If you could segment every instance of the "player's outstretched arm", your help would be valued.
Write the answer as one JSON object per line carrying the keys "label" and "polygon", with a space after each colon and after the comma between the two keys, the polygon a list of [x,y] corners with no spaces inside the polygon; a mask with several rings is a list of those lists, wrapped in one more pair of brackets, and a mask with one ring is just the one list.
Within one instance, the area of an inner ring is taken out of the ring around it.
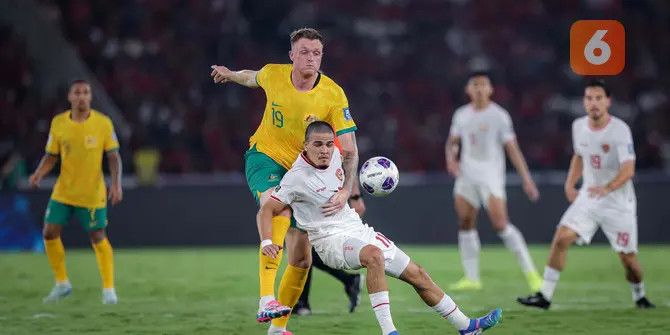
{"label": "player's outstretched arm", "polygon": [[38,187],[40,182],[42,178],[50,172],[53,168],[58,160],[58,156],[46,153],[42,158],[38,166],[33,174],[29,178],[29,183],[31,187],[36,188]]}
{"label": "player's outstretched arm", "polygon": [[609,193],[616,190],[621,187],[629,180],[634,176],[635,172],[635,160],[628,160],[622,163],[617,175],[607,185],[603,186],[595,186],[588,189],[589,194],[593,197],[601,197],[605,196]]}
{"label": "player's outstretched arm", "polygon": [[271,197],[266,201],[263,204],[260,208],[257,214],[257,224],[261,242],[262,252],[265,255],[272,258],[276,258],[281,246],[273,243],[272,238],[272,218],[280,213],[288,206],[277,199]]}
{"label": "player's outstretched arm", "polygon": [[213,79],[214,83],[225,83],[231,81],[244,86],[252,88],[260,87],[257,82],[256,77],[258,71],[250,70],[232,71],[225,66],[217,65],[212,65],[211,67],[212,71],[210,75]]}
{"label": "player's outstretched arm", "polygon": [[331,199],[322,206],[322,211],[325,216],[329,216],[333,215],[342,209],[349,199],[356,179],[358,178],[357,173],[357,169],[359,160],[358,151],[355,134],[354,132],[349,132],[338,136],[341,145],[342,165],[344,172],[344,181],[343,188],[330,198]]}
{"label": "player's outstretched arm", "polygon": [[118,150],[114,150],[107,153],[108,163],[109,168],[111,176],[111,184],[109,192],[109,198],[111,201],[112,205],[115,205],[122,201],[123,197],[121,180],[122,182],[122,161]]}
{"label": "player's outstretched arm", "polygon": [[458,160],[458,156],[460,141],[460,137],[456,136],[450,135],[447,140],[445,147],[445,155],[447,170],[452,176],[457,177],[460,173],[460,169]]}
{"label": "player's outstretched arm", "polygon": [[505,148],[507,155],[523,181],[523,188],[529,199],[534,202],[538,200],[540,195],[530,173],[525,159],[517,143],[516,139],[511,139],[505,143]]}

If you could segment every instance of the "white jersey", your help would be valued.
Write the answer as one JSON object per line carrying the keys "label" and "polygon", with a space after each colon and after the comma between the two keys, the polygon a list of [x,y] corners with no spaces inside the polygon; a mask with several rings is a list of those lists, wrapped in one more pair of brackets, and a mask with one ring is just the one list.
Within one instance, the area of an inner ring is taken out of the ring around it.
{"label": "white jersey", "polygon": [[331,216],[324,216],[321,206],[327,202],[335,193],[342,188],[344,180],[344,172],[342,168],[342,159],[339,150],[334,150],[329,167],[325,169],[316,168],[309,160],[304,153],[299,156],[290,169],[284,176],[271,196],[277,200],[291,206],[298,228],[307,232],[310,241],[315,241],[329,236],[364,227],[359,215],[347,203],[343,209]]}
{"label": "white jersey", "polygon": [[460,170],[461,176],[474,182],[489,185],[504,185],[506,165],[504,149],[504,144],[515,138],[513,126],[508,112],[496,103],[492,102],[482,110],[475,110],[471,104],[465,105],[457,109],[453,117],[449,136],[460,137],[461,141]]}
{"label": "white jersey", "polygon": [[594,186],[605,186],[614,179],[619,172],[622,162],[636,159],[631,131],[627,124],[614,116],[610,116],[608,123],[604,128],[597,130],[591,129],[588,123],[588,116],[574,120],[572,127],[573,145],[574,152],[583,158],[583,168],[582,172],[583,184],[580,190],[580,198],[591,206],[601,208],[608,208],[636,212],[636,199],[632,181],[628,180],[624,185],[601,199],[593,199],[588,197],[588,188]]}

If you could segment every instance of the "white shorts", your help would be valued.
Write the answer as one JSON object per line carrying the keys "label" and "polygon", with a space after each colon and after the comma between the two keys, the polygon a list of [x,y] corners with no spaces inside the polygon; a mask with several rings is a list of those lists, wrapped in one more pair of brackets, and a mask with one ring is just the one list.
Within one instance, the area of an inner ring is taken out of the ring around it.
{"label": "white shorts", "polygon": [[336,269],[343,269],[354,270],[362,268],[360,261],[360,252],[366,245],[373,245],[379,248],[383,253],[385,260],[385,270],[388,275],[398,278],[410,262],[410,258],[389,239],[382,234],[377,232],[366,224],[363,224],[360,229],[345,232],[329,236],[312,242],[313,247],[327,266]]}
{"label": "white shorts", "polygon": [[492,196],[499,199],[506,199],[505,187],[504,183],[491,183],[487,184],[474,182],[466,178],[460,177],[456,179],[454,187],[454,196],[458,195],[466,199],[469,204],[478,209],[482,206],[487,207],[489,198]]}
{"label": "white shorts", "polygon": [[634,212],[609,208],[596,207],[589,203],[588,199],[582,199],[578,198],[567,210],[563,215],[559,224],[567,227],[576,232],[579,236],[578,245],[589,244],[598,227],[602,229],[610,243],[613,250],[617,252],[628,253],[637,253],[638,240],[637,223],[637,217]]}

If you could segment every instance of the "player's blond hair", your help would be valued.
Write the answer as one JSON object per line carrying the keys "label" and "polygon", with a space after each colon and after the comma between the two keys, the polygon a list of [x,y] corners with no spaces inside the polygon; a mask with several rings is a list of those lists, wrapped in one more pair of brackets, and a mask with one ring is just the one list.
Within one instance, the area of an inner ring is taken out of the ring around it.
{"label": "player's blond hair", "polygon": [[304,27],[293,31],[290,35],[291,46],[301,38],[305,38],[311,40],[319,40],[323,44],[324,42],[323,37],[319,31],[313,28]]}

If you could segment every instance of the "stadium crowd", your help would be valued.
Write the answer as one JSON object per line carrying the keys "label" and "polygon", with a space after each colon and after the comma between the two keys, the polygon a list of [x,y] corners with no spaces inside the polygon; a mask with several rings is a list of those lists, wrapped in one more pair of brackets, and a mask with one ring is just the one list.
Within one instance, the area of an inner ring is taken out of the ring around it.
{"label": "stadium crowd", "polygon": [[[132,132],[122,145],[126,161],[134,158],[128,153],[151,147],[160,152],[160,171],[167,173],[241,171],[248,138],[260,122],[264,100],[263,91],[213,84],[208,76],[210,64],[222,64],[234,69],[258,69],[266,63],[288,62],[288,33],[297,27],[314,26],[326,35],[323,71],[343,86],[359,129],[357,135],[362,159],[374,155],[387,155],[403,170],[418,172],[444,170],[444,144],[454,110],[466,101],[464,82],[469,71],[488,70],[493,75],[496,101],[510,112],[522,148],[532,169],[566,169],[572,152],[569,124],[583,113],[580,97],[584,79],[574,74],[569,67],[569,29],[577,12],[588,18],[618,18],[626,28],[627,40],[635,40],[638,47],[627,49],[626,69],[618,76],[607,79],[614,93],[613,113],[631,124],[635,139],[639,168],[670,169],[670,83],[664,74],[670,73],[669,19],[666,2],[638,1],[516,1],[454,0],[434,1],[384,0],[365,2],[350,0],[328,0],[311,3],[298,1],[158,0],[129,1],[41,0],[41,4],[60,24],[66,37],[77,49],[82,59],[119,107]],[[32,170],[43,153],[50,118],[67,107],[66,100],[45,100],[30,91],[30,82],[41,78],[32,71],[27,50],[9,28],[0,29],[0,146],[5,152],[18,151]]]}

